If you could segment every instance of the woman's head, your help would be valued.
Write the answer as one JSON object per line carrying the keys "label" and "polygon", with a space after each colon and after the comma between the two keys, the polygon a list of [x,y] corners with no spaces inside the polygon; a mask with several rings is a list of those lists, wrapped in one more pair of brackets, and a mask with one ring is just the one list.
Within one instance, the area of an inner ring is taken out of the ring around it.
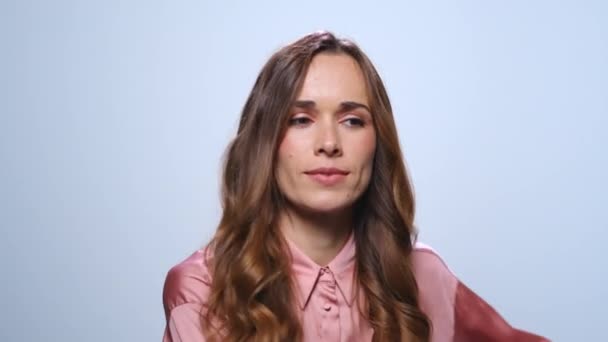
{"label": "woman's head", "polygon": [[[372,63],[356,44],[348,40],[337,38],[329,32],[318,32],[306,36],[276,52],[266,64],[258,77],[242,112],[237,136],[228,154],[227,162],[234,161],[225,171],[234,171],[226,176],[239,180],[233,184],[241,188],[227,188],[224,195],[238,194],[262,205],[264,195],[274,194],[271,202],[277,211],[286,201],[317,210],[330,210],[351,205],[366,189],[372,175],[380,172],[378,168],[385,168],[392,162],[402,164],[398,140],[389,100],[382,82]],[[333,167],[349,172],[343,180],[329,186],[313,180],[324,176],[309,176],[310,171],[326,167]],[[259,211],[255,210],[244,216],[255,215]],[[374,161],[378,148],[380,156]],[[229,158],[231,154],[241,158]]]}
{"label": "woman's head", "polygon": [[242,111],[237,135],[227,150],[223,179],[223,215],[212,244],[213,254],[212,270],[214,277],[209,305],[209,315],[221,319],[231,338],[254,337],[264,340],[297,339],[302,336],[296,316],[291,309],[290,265],[277,224],[279,213],[288,206],[327,212],[354,208],[357,255],[357,277],[367,300],[365,312],[375,330],[375,340],[391,340],[415,337],[421,340],[428,338],[429,323],[417,307],[417,288],[408,263],[415,231],[413,226],[414,200],[402,158],[389,99],[379,75],[365,54],[351,41],[337,38],[329,32],[317,32],[306,36],[276,52],[263,67]]}

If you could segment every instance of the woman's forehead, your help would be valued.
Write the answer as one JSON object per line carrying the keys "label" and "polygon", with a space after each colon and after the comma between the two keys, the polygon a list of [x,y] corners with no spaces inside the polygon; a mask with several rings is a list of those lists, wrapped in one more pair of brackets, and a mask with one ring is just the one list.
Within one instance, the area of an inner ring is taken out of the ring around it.
{"label": "woman's forehead", "polygon": [[359,103],[364,105],[369,106],[365,77],[357,61],[348,55],[344,54],[336,54],[322,53],[313,58],[307,72],[302,86],[299,93],[296,98],[297,101],[313,101],[320,107],[328,105],[335,106],[345,102]]}

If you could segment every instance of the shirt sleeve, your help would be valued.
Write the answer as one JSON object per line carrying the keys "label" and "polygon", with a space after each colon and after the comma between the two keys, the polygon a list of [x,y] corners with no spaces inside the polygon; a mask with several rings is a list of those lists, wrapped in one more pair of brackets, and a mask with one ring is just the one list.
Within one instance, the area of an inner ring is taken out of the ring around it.
{"label": "shirt sleeve", "polygon": [[547,338],[512,327],[494,308],[463,283],[451,270],[440,255],[430,246],[417,242],[413,254],[413,261],[414,271],[419,289],[419,298],[421,307],[428,316],[432,324],[432,341],[473,342],[548,342]]}
{"label": "shirt sleeve", "polygon": [[521,330],[514,328],[490,305],[465,285],[459,281],[456,289],[454,305],[455,326],[454,327],[454,341],[458,342],[477,341],[482,342],[486,341],[501,342],[513,341],[524,342],[544,342],[549,341],[547,338]]}
{"label": "shirt sleeve", "polygon": [[201,318],[200,314],[201,306],[197,304],[187,303],[174,308],[169,315],[163,338],[163,342],[205,342],[206,340],[202,331],[201,324]]}
{"label": "shirt sleeve", "polygon": [[163,302],[166,324],[163,336],[163,342],[204,342],[205,340],[201,321],[203,316],[203,309],[208,298],[210,290],[210,277],[208,269],[204,260],[204,256],[202,251],[198,251],[169,270],[166,277],[163,289]]}

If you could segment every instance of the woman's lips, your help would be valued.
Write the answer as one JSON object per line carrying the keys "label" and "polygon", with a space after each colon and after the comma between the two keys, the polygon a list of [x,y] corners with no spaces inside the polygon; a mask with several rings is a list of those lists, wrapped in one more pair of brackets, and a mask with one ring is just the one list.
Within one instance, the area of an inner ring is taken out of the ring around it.
{"label": "woman's lips", "polygon": [[337,184],[344,180],[346,178],[347,174],[343,173],[305,173],[309,176],[314,180],[319,183],[325,186],[332,186]]}
{"label": "woman's lips", "polygon": [[345,179],[349,172],[341,170],[335,169],[328,170],[327,168],[322,170],[315,170],[308,172],[304,172],[311,178],[322,185],[329,186],[335,185],[339,183]]}

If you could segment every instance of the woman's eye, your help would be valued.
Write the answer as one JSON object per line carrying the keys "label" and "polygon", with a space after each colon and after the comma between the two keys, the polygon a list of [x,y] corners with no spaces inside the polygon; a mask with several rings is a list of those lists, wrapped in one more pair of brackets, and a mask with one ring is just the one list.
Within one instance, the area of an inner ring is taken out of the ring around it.
{"label": "woman's eye", "polygon": [[349,126],[356,126],[363,127],[365,123],[364,122],[363,120],[355,117],[350,117],[343,121],[348,123],[346,124]]}
{"label": "woman's eye", "polygon": [[305,125],[313,121],[310,118],[306,117],[298,117],[290,119],[289,124],[292,126],[300,126]]}

